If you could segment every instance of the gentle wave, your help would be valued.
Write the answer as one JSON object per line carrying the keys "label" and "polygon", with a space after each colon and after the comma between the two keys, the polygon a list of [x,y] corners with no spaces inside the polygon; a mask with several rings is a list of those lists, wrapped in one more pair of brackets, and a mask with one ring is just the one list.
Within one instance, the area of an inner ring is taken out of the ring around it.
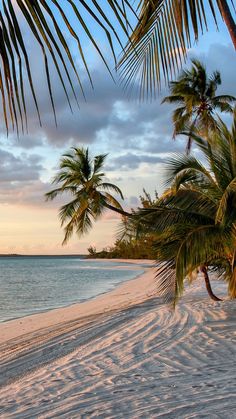
{"label": "gentle wave", "polygon": [[100,261],[93,261],[89,262],[84,259],[64,257],[61,258],[23,257],[0,258],[0,322],[29,315],[38,312],[46,311],[51,309],[60,307],[87,300],[112,289],[119,283],[133,278],[139,275],[143,272],[142,266],[122,264],[118,262]]}

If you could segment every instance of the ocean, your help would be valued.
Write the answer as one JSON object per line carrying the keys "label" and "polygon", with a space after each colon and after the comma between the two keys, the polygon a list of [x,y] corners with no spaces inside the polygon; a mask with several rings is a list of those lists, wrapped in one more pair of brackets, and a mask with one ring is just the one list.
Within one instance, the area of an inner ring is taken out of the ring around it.
{"label": "ocean", "polygon": [[0,322],[33,314],[87,300],[112,289],[118,284],[124,281],[134,278],[143,273],[143,269],[142,265],[134,265],[125,263],[110,261],[82,259],[75,257],[50,257],[38,256],[34,257],[20,256],[12,257],[0,257]]}

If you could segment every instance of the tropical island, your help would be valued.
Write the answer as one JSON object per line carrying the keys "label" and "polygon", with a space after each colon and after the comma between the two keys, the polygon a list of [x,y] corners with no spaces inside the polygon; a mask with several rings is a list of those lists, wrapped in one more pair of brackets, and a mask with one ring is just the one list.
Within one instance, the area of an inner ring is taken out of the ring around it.
{"label": "tropical island", "polygon": [[[134,205],[126,199],[126,183],[121,184],[119,176],[109,177],[115,167],[107,164],[109,153],[103,148],[109,141],[119,149],[119,139],[111,129],[97,131],[97,142],[84,137],[84,142],[66,138],[67,149],[48,171],[53,172],[52,183],[39,181],[35,170],[44,171],[39,156],[32,153],[28,164],[26,151],[20,156],[27,161],[23,171],[16,156],[12,157],[8,149],[3,150],[3,197],[10,174],[4,168],[16,167],[16,176],[11,183],[13,196],[24,196],[24,191],[19,190],[19,181],[24,178],[27,198],[32,193],[32,207],[39,189],[42,196],[41,207],[56,205],[63,234],[62,246],[69,246],[75,236],[79,244],[101,222],[108,222],[107,214],[116,215],[117,229],[114,244],[100,251],[92,244],[87,247],[88,255],[71,254],[65,255],[27,255],[27,264],[23,263],[24,255],[17,252],[1,253],[0,300],[8,315],[0,323],[0,418],[149,418],[234,417],[236,408],[235,393],[236,320],[235,315],[236,281],[236,99],[234,87],[224,91],[222,75],[216,66],[211,72],[201,57],[191,55],[191,46],[214,25],[218,28],[218,19],[222,20],[235,53],[236,41],[235,9],[229,1],[140,1],[136,9],[130,1],[104,1],[104,10],[99,3],[69,0],[66,6],[59,1],[2,1],[0,50],[1,60],[0,84],[3,122],[7,135],[14,131],[18,137],[35,128],[34,109],[41,129],[42,123],[39,101],[43,102],[43,114],[49,116],[42,87],[46,85],[59,140],[70,129],[66,113],[62,126],[58,124],[64,103],[60,92],[57,109],[53,85],[60,84],[67,106],[72,110],[72,102],[78,103],[77,87],[85,98],[83,83],[86,75],[92,88],[96,72],[89,69],[91,47],[100,57],[106,70],[114,77],[101,45],[107,45],[126,92],[138,91],[141,100],[155,98],[167,83],[161,103],[169,108],[173,152],[164,150],[158,157],[163,165],[163,190],[152,193],[143,185]],[[110,116],[111,121],[117,118],[122,133],[132,130],[137,123],[117,100]],[[144,171],[151,167],[154,137],[148,132],[143,145],[149,150]],[[99,106],[108,99],[103,90],[98,101],[93,103],[98,125],[104,116]],[[125,156],[132,169],[135,165],[131,158],[142,161],[141,150],[132,137],[130,141],[137,154]],[[35,83],[32,68],[36,71],[40,55],[45,78]],[[42,144],[55,141],[49,121],[49,129],[42,134]],[[47,230],[51,227],[44,216],[45,227],[37,233],[47,245]],[[38,50],[27,46],[29,32],[36,42]],[[93,121],[89,114],[85,124],[91,130]],[[23,233],[31,221],[26,215]],[[144,131],[150,129],[150,121],[147,117]],[[50,158],[41,150],[47,166]],[[85,130],[80,119],[77,129]],[[116,164],[123,161],[121,155],[117,157]],[[29,94],[31,98],[30,107],[26,106]],[[128,135],[121,144],[126,147]],[[2,201],[11,215],[7,202]],[[54,155],[60,154],[54,146]],[[56,302],[50,303],[56,294]]]}

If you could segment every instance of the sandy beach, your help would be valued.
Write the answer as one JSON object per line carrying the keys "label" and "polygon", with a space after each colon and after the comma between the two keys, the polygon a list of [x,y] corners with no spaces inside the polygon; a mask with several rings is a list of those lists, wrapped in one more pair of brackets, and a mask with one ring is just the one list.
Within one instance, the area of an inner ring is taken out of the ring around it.
{"label": "sandy beach", "polygon": [[[235,301],[212,302],[207,295],[201,277],[187,289],[174,312],[159,299],[155,292],[155,269],[148,262],[143,275],[120,285],[112,291],[87,302],[7,322],[0,324],[0,418],[157,418],[236,418],[236,400],[235,396],[236,380],[236,358]],[[212,281],[213,287],[217,295],[226,296],[225,285],[217,281]]]}

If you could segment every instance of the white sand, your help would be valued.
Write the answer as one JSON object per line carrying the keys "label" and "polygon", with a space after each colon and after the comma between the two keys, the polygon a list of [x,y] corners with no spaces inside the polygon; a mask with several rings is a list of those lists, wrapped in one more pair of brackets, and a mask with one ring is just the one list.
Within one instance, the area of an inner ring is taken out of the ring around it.
{"label": "white sand", "polygon": [[[235,301],[227,301],[214,303],[209,300],[200,279],[186,291],[184,298],[180,301],[174,313],[154,296],[155,292],[154,269],[148,268],[143,276],[121,285],[111,292],[88,302],[4,323],[0,325],[0,385],[0,418],[113,418],[214,418],[231,419],[236,418],[236,361]],[[215,293],[221,294],[225,291],[221,284],[213,282]]]}

